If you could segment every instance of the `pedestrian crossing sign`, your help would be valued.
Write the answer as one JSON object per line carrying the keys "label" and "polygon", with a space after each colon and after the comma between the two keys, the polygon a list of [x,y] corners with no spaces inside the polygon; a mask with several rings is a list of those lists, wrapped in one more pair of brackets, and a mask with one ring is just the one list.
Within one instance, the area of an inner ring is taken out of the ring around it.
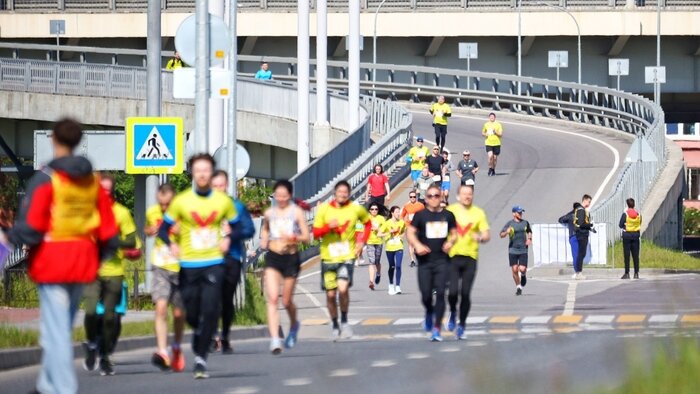
{"label": "pedestrian crossing sign", "polygon": [[125,133],[126,137],[126,167],[125,172],[129,174],[175,174],[182,173],[184,168],[184,146],[183,119],[176,117],[129,117],[127,121]]}

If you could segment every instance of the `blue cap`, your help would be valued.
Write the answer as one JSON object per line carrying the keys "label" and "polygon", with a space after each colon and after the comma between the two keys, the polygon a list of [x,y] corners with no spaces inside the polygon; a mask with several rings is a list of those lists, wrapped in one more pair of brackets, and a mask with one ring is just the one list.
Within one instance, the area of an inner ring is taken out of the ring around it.
{"label": "blue cap", "polygon": [[512,207],[512,212],[515,213],[521,213],[525,211],[521,206],[517,205],[516,205]]}
{"label": "blue cap", "polygon": [[418,136],[416,139],[417,142],[423,142],[424,140],[422,136]]}

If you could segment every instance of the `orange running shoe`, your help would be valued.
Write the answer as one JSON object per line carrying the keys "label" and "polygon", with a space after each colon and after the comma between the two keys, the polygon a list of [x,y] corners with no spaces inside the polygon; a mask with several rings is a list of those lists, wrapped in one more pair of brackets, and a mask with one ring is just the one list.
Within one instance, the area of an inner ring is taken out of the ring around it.
{"label": "orange running shoe", "polygon": [[173,349],[172,352],[172,370],[175,372],[181,372],[184,370],[185,366],[185,358],[183,353],[181,349]]}

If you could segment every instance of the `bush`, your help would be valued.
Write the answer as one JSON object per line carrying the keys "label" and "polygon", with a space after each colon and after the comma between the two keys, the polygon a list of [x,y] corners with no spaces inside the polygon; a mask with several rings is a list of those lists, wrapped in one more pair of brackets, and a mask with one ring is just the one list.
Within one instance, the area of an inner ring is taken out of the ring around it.
{"label": "bush", "polygon": [[234,324],[245,326],[265,324],[267,320],[266,311],[266,303],[260,284],[252,273],[248,273],[245,277],[245,305],[236,311],[234,320]]}
{"label": "bush", "polygon": [[700,236],[700,210],[692,208],[684,208],[684,235],[689,235]]}

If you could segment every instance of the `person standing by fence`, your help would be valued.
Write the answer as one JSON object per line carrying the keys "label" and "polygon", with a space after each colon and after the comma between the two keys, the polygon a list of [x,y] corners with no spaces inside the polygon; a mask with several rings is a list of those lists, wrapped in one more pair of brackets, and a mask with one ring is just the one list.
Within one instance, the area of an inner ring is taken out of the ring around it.
{"label": "person standing by fence", "polygon": [[621,279],[630,279],[630,254],[634,263],[634,279],[639,279],[639,270],[640,266],[639,262],[640,244],[640,239],[642,220],[641,214],[635,208],[635,200],[629,197],[626,201],[628,209],[622,215],[620,219],[619,226],[623,231],[622,236],[625,270],[625,272]]}
{"label": "person standing by fence", "polygon": [[584,259],[587,253],[590,232],[595,231],[591,222],[588,210],[592,201],[592,197],[585,193],[582,198],[581,207],[574,210],[573,221],[578,246],[577,257],[574,266],[574,279],[585,279],[582,273]]}
{"label": "person standing by fence", "polygon": [[18,246],[23,245],[29,247],[29,276],[38,286],[40,306],[40,344],[42,348],[41,367],[36,385],[36,391],[50,393],[78,393],[78,383],[73,363],[72,330],[74,317],[78,307],[84,284],[93,282],[96,278],[100,260],[108,259],[116,252],[118,244],[118,234],[109,193],[99,186],[99,177],[93,174],[92,165],[86,158],[72,155],[80,142],[83,134],[81,125],[69,118],[56,122],[51,136],[54,154],[54,159],[29,180],[25,196],[20,206],[18,218],[8,238],[11,243]]}
{"label": "person standing by fence", "polygon": [[575,229],[573,222],[573,218],[574,212],[582,205],[578,202],[574,202],[572,210],[567,213],[559,218],[558,221],[561,224],[567,226],[568,232],[569,242],[571,250],[572,258],[572,263],[575,267],[577,255],[578,255],[578,242],[576,238],[576,234]]}

